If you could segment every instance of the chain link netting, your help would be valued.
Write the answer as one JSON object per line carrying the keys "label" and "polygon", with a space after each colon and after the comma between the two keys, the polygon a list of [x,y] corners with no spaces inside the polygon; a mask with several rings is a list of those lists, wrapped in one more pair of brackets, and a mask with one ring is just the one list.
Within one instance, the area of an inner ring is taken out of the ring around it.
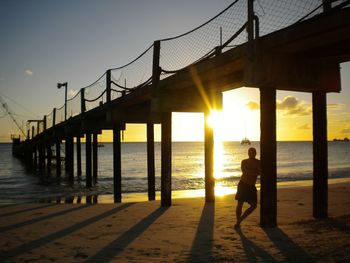
{"label": "chain link netting", "polygon": [[144,51],[141,55],[131,62],[121,67],[111,69],[112,93],[112,99],[118,98],[125,92],[129,92],[134,89],[148,83],[152,76],[153,58],[153,45],[152,45]]}
{"label": "chain link netting", "polygon": [[82,90],[84,90],[84,94],[86,110],[90,110],[98,106],[102,103],[102,104],[106,102],[107,101],[106,94],[106,73],[104,73],[99,79],[90,85],[83,88]]}
{"label": "chain link netting", "polygon": [[56,121],[55,119],[56,124],[58,124],[64,121],[65,121],[65,107],[63,104],[63,106],[57,109],[56,110]]}
{"label": "chain link netting", "polygon": [[[201,26],[185,34],[175,37],[161,40],[160,61],[160,67],[166,71],[176,71],[186,67],[201,59],[211,52],[214,52],[215,48],[226,42],[229,39],[247,22],[247,1],[243,0],[239,0],[232,4],[217,16]],[[247,40],[246,32],[243,32],[229,44],[228,48],[231,48],[243,43]],[[169,74],[163,74],[161,78],[165,78]]]}
{"label": "chain link netting", "polygon": [[81,91],[80,91],[74,95],[75,96],[67,100],[67,119],[71,117],[73,117],[81,113]]}
{"label": "chain link netting", "polygon": [[53,111],[51,112],[50,113],[46,115],[46,128],[48,129],[52,127],[53,127],[53,117],[54,113]]}

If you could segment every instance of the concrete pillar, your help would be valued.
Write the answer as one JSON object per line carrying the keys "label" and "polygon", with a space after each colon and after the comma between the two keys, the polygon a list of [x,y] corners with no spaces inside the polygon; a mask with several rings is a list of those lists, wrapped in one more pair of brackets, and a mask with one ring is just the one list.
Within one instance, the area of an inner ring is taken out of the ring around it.
{"label": "concrete pillar", "polygon": [[316,218],[324,218],[328,216],[327,209],[328,211],[328,159],[327,136],[327,118],[326,93],[322,92],[313,92],[312,96],[313,110],[313,216]]}
{"label": "concrete pillar", "polygon": [[98,135],[97,133],[93,133],[92,153],[92,157],[93,165],[92,164],[93,170],[93,182],[95,183],[97,182],[98,172]]}
{"label": "concrete pillar", "polygon": [[214,202],[215,200],[215,188],[214,167],[214,136],[213,129],[208,123],[209,112],[206,112],[205,115],[204,127],[205,131],[204,149],[205,163],[205,198],[206,202]]}
{"label": "concrete pillar", "polygon": [[171,180],[172,164],[171,166],[172,158],[172,150],[171,127],[172,127],[171,123],[171,119],[172,115],[171,112],[163,112],[161,119],[161,206],[171,206]]}
{"label": "concrete pillar", "polygon": [[261,156],[261,198],[260,202],[261,206],[260,213],[260,224],[264,227],[275,227],[277,224],[277,170],[276,165],[277,161],[276,130],[276,90],[271,87],[265,87],[260,89],[261,120],[261,136],[260,140]]}
{"label": "concrete pillar", "polygon": [[114,192],[114,202],[116,203],[121,202],[121,133],[120,125],[118,123],[113,129],[113,172]]}
{"label": "concrete pillar", "polygon": [[81,177],[82,173],[81,164],[81,141],[80,136],[77,136],[76,141],[76,147],[77,163],[77,176],[80,177]]}
{"label": "concrete pillar", "polygon": [[155,164],[154,143],[154,124],[152,123],[147,123],[147,160],[148,172],[147,176],[148,182],[148,201],[155,200]]}
{"label": "concrete pillar", "polygon": [[59,176],[60,176],[61,172],[61,150],[60,146],[61,142],[60,139],[57,139],[55,144],[56,148],[56,175]]}
{"label": "concrete pillar", "polygon": [[92,164],[91,147],[91,132],[87,132],[86,135],[86,187],[88,188],[92,186]]}

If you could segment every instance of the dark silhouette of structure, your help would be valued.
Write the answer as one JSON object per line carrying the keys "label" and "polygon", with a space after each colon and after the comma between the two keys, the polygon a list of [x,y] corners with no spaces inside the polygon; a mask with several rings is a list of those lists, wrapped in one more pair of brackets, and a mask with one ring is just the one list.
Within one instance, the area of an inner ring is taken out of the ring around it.
{"label": "dark silhouette of structure", "polygon": [[[86,186],[90,187],[97,178],[97,134],[106,129],[113,130],[114,198],[115,202],[121,202],[121,131],[125,129],[125,123],[147,123],[148,183],[149,200],[155,200],[154,144],[153,124],[161,124],[161,206],[171,206],[171,120],[172,112],[203,112],[206,120],[211,110],[215,108],[220,109],[222,102],[222,92],[244,86],[255,87],[260,90],[261,122],[261,226],[277,226],[276,149],[276,90],[286,90],[312,93],[313,115],[313,142],[314,162],[313,215],[318,218],[327,217],[327,180],[328,176],[327,157],[327,133],[326,94],[330,92],[341,92],[339,64],[350,59],[350,14],[349,1],[316,1],[314,6],[297,6],[292,6],[289,10],[291,16],[284,15],[288,22],[275,19],[273,25],[269,24],[277,11],[272,8],[281,8],[285,11],[287,7],[280,7],[280,2],[269,1],[269,6],[264,7],[265,16],[259,16],[254,10],[254,0],[243,1],[237,0],[217,16],[201,26],[185,34],[172,38],[157,41],[135,60],[122,67],[108,70],[95,82],[89,86],[81,89],[78,94],[66,102],[68,118],[63,120],[63,107],[54,110],[44,117],[37,132],[32,127],[32,136],[14,147],[14,154],[35,165],[39,158],[39,166],[51,166],[49,158],[55,158],[57,165],[57,173],[60,174],[60,143],[65,140],[65,169],[73,178],[74,166],[74,138],[76,138],[76,148],[80,149],[80,138],[86,136]],[[206,202],[214,202],[213,149],[213,131],[205,121],[205,180]],[[80,150],[77,158],[78,176],[81,172]],[[56,156],[50,157],[49,153],[54,145]],[[202,32],[202,43],[194,42]],[[299,2],[290,1],[289,6]],[[210,32],[215,35],[209,37]]]}

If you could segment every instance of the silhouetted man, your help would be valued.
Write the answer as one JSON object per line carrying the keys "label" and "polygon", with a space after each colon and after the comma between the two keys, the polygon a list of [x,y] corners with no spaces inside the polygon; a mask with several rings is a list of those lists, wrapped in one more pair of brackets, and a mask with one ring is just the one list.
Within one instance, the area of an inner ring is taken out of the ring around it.
{"label": "silhouetted man", "polygon": [[[257,205],[257,191],[255,185],[258,175],[260,175],[260,160],[256,159],[256,148],[248,148],[248,154],[249,158],[241,161],[241,165],[242,175],[239,183],[237,189],[237,193],[235,198],[238,202],[237,201],[236,216],[237,221],[234,227],[239,227],[242,221],[252,213],[256,209]],[[244,202],[246,202],[251,206],[245,210],[242,215],[242,209]]]}

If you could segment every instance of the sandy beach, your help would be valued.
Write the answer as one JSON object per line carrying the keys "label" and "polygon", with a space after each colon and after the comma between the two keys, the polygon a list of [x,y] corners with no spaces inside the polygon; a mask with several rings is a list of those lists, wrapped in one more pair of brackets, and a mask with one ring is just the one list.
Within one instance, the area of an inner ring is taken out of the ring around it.
{"label": "sandy beach", "polygon": [[216,198],[216,202],[205,204],[203,197],[194,198],[174,199],[171,208],[161,208],[159,201],[115,204],[24,204],[2,205],[0,209],[0,246],[1,262],[316,262],[350,262],[350,180],[334,180],[329,185],[329,219],[315,220],[312,216],[312,188],[306,184],[297,185],[293,187],[278,187],[278,228],[263,228],[259,226],[259,208],[244,222],[239,230],[234,229],[235,209],[234,194]]}

